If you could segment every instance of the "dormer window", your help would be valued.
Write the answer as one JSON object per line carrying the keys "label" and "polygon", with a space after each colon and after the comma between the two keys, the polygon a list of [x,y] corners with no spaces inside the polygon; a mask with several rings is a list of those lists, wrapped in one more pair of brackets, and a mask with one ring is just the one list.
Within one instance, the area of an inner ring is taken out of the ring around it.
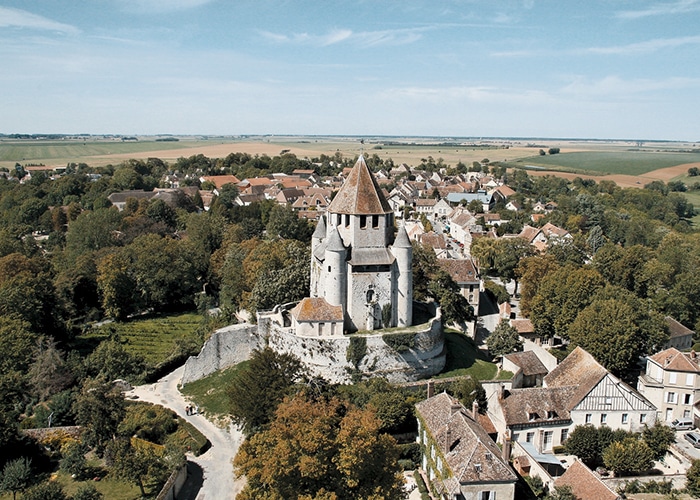
{"label": "dormer window", "polygon": [[533,421],[539,418],[539,415],[535,412],[529,412],[528,415],[528,419],[529,421]]}
{"label": "dormer window", "polygon": [[551,410],[550,409],[547,413],[547,418],[549,419],[553,419],[557,417],[557,413],[555,411]]}
{"label": "dormer window", "polygon": [[479,462],[478,464],[475,464],[474,467],[475,471],[478,473],[482,472],[482,466]]}

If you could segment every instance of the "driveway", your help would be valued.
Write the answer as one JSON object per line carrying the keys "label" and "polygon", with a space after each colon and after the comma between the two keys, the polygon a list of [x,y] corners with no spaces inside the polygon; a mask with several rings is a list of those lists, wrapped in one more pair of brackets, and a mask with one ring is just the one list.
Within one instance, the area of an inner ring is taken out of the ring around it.
{"label": "driveway", "polygon": [[183,492],[178,496],[178,500],[233,500],[245,484],[245,480],[234,480],[232,461],[243,439],[242,433],[232,424],[227,430],[218,427],[202,415],[185,415],[185,407],[188,403],[177,388],[185,367],[180,367],[155,383],[136,387],[131,391],[125,393],[126,398],[137,396],[139,400],[161,405],[174,411],[180,416],[188,421],[211,441],[211,449],[198,457],[188,456],[188,484]]}

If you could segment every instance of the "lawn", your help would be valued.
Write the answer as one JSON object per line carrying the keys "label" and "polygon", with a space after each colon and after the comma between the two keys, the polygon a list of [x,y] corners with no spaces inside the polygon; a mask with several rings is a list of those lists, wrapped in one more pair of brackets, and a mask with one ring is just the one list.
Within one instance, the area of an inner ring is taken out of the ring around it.
{"label": "lawn", "polygon": [[181,388],[181,392],[199,406],[201,411],[205,412],[209,416],[213,415],[221,417],[227,416],[229,411],[228,404],[228,398],[226,394],[226,390],[232,383],[238,371],[242,368],[247,365],[248,361],[244,361],[232,367],[218,371],[211,375],[202,379],[189,383]]}
{"label": "lawn", "polygon": [[552,155],[527,157],[508,163],[512,167],[514,163],[524,167],[529,165],[545,167],[553,170],[574,171],[591,174],[614,174],[639,175],[659,169],[687,163],[700,161],[700,154],[694,153],[652,152],[630,151],[608,152],[575,152]]}
{"label": "lawn", "polygon": [[459,376],[469,375],[478,380],[492,380],[498,376],[498,378],[506,377],[507,379],[513,375],[506,372],[499,373],[497,364],[493,363],[484,355],[479,350],[472,339],[460,333],[447,330],[445,333],[445,338],[447,353],[447,359],[445,369],[435,378],[445,378]]}
{"label": "lawn", "polygon": [[200,349],[203,341],[199,333],[202,322],[202,316],[196,313],[184,313],[184,314],[164,316],[159,315],[122,322],[114,322],[89,330],[86,334],[79,336],[77,348],[83,351],[89,351],[102,341],[115,334],[119,336],[127,351],[142,356],[149,366],[155,366],[182,352],[195,353]]}

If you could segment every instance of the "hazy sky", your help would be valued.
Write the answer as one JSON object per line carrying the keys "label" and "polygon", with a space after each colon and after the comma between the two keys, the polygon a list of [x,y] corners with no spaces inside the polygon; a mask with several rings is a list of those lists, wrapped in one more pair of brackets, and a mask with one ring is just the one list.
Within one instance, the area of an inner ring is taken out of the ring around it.
{"label": "hazy sky", "polygon": [[229,134],[295,134],[563,137],[700,140],[700,0],[550,0],[546,1],[388,0],[361,1],[321,0],[0,0],[0,133]]}

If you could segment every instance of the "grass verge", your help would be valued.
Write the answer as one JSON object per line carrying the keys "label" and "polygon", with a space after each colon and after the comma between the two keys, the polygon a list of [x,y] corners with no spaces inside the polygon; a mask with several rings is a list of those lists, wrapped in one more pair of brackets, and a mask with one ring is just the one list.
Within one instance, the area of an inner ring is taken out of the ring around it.
{"label": "grass verge", "polygon": [[498,366],[491,362],[486,357],[477,347],[472,339],[456,331],[446,330],[445,335],[445,340],[447,352],[446,366],[442,373],[437,376],[437,378],[445,378],[459,376],[469,375],[478,380],[491,380],[495,378],[498,372]]}
{"label": "grass verge", "polygon": [[181,388],[181,392],[197,405],[199,406],[201,411],[211,416],[223,417],[228,415],[228,398],[226,392],[227,388],[232,384],[239,370],[247,365],[248,361],[244,361],[232,367],[222,370],[202,379],[187,384]]}

